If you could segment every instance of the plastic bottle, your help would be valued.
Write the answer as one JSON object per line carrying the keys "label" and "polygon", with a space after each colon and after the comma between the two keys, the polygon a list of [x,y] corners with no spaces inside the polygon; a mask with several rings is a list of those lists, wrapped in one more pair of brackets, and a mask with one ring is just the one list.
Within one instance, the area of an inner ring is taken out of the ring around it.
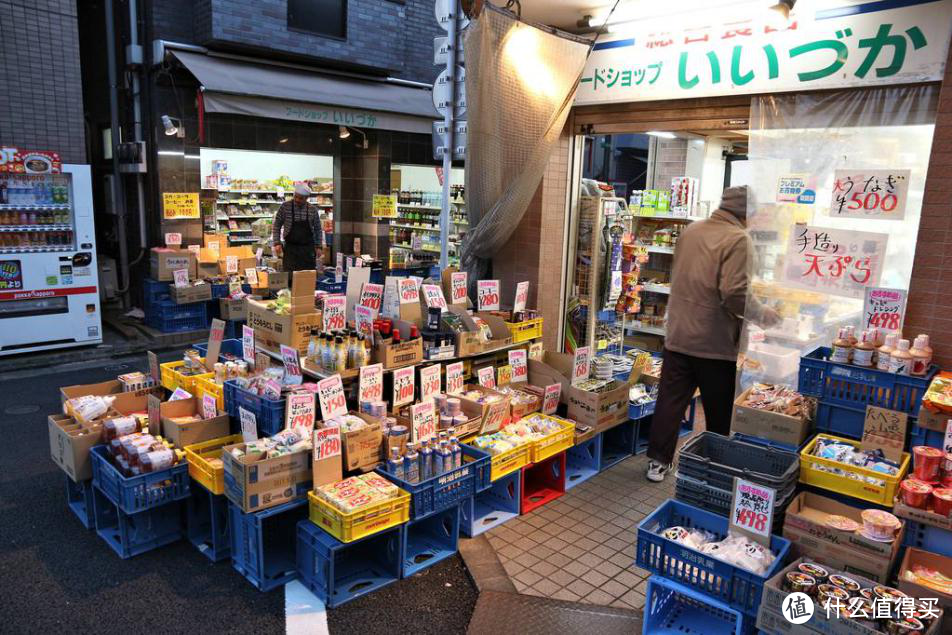
{"label": "plastic bottle", "polygon": [[425,439],[422,443],[419,453],[420,459],[420,477],[421,481],[429,479],[433,476],[433,450],[428,445],[428,443]]}
{"label": "plastic bottle", "polygon": [[928,371],[931,360],[931,352],[926,350],[927,345],[927,340],[922,339],[927,336],[920,335],[915,338],[913,345],[909,352],[912,357],[912,362],[910,370],[910,374],[914,376],[924,376]]}
{"label": "plastic bottle", "polygon": [[413,444],[407,444],[407,451],[404,457],[404,480],[411,483],[418,483],[420,478],[419,467],[419,455]]}
{"label": "plastic bottle", "polygon": [[175,462],[175,453],[169,448],[152,451],[139,456],[139,464],[142,473],[147,473],[156,472],[171,467]]}
{"label": "plastic bottle", "polygon": [[338,336],[335,341],[335,358],[336,371],[340,372],[347,368],[347,350],[342,337]]}
{"label": "plastic bottle", "polygon": [[910,344],[908,340],[900,339],[895,350],[892,353],[890,359],[889,372],[901,375],[909,375],[911,370],[912,362],[912,356],[909,352],[910,348]]}
{"label": "plastic bottle", "polygon": [[925,334],[919,334],[916,339],[922,338],[923,345],[921,348],[928,353],[929,357],[929,364],[926,366],[930,365],[933,357],[933,350],[930,343],[930,339],[929,335]]}
{"label": "plastic bottle", "polygon": [[130,434],[132,434],[140,430],[139,420],[135,417],[131,416],[124,416],[122,417],[115,417],[104,421],[103,426],[103,439],[107,443],[114,439]]}
{"label": "plastic bottle", "polygon": [[898,333],[889,333],[885,335],[884,344],[877,349],[877,359],[876,366],[878,370],[888,371],[892,352],[895,348],[898,340]]}
{"label": "plastic bottle", "polygon": [[873,354],[875,349],[874,344],[874,335],[868,331],[863,331],[859,340],[856,344],[853,351],[853,364],[864,367],[873,367]]}
{"label": "plastic bottle", "polygon": [[851,343],[854,347],[858,341],[857,337],[855,335],[855,327],[851,326],[846,327],[847,332],[847,336]]}
{"label": "plastic bottle", "polygon": [[837,337],[833,342],[830,357],[830,362],[841,363],[848,363],[852,355],[852,344],[848,336],[848,332],[846,328],[840,328]]}
{"label": "plastic bottle", "polygon": [[387,472],[402,480],[405,480],[404,475],[405,477],[403,459],[400,455],[398,446],[391,448],[391,455],[388,459],[387,464]]}
{"label": "plastic bottle", "polygon": [[330,336],[325,334],[321,339],[321,366],[326,369],[330,369],[332,362],[332,348],[330,342]]}
{"label": "plastic bottle", "polygon": [[462,467],[462,451],[457,438],[455,435],[450,435],[450,446],[453,456],[453,465],[454,469]]}

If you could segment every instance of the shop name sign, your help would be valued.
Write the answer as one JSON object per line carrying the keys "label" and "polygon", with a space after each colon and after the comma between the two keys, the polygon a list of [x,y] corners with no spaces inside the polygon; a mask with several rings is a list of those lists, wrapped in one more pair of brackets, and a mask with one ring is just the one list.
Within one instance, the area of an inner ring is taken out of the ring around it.
{"label": "shop name sign", "polygon": [[574,104],[578,105],[825,89],[938,81],[942,80],[952,26],[952,4],[947,0],[914,3],[868,3],[866,11],[853,11],[840,0],[824,0],[817,4],[795,9],[787,26],[769,26],[766,6],[752,5],[718,11],[714,19],[710,13],[644,20],[618,25],[618,34],[596,44],[583,72]]}

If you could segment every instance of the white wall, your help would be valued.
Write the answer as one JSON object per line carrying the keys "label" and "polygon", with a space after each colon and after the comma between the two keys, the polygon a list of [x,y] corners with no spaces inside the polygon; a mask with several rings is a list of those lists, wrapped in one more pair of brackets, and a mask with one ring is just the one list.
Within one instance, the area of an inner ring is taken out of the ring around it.
{"label": "white wall", "polygon": [[206,175],[211,174],[212,161],[223,160],[228,161],[228,174],[233,178],[272,180],[285,175],[294,181],[316,178],[333,179],[333,156],[226,149],[200,148],[200,168],[203,184]]}
{"label": "white wall", "polygon": [[706,141],[704,153],[702,173],[700,179],[700,185],[699,202],[708,202],[711,211],[717,208],[724,188],[725,161],[722,153],[730,147],[729,141],[721,138],[709,137]]}
{"label": "white wall", "polygon": [[[434,192],[442,189],[434,166],[407,165],[403,164],[393,164],[392,169],[401,173],[401,190],[417,190]],[[459,185],[464,183],[464,169],[458,168],[451,168],[450,185]]]}

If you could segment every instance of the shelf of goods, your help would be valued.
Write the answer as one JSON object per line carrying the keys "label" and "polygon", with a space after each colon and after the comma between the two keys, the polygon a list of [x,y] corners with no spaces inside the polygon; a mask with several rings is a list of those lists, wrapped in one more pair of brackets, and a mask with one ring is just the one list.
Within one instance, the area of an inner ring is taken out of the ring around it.
{"label": "shelf of goods", "polygon": [[[441,252],[440,238],[441,234],[440,222],[441,208],[439,204],[440,193],[432,192],[419,192],[420,203],[398,202],[396,207],[398,216],[389,222],[389,236],[391,245],[389,266],[391,269],[418,266],[435,261]],[[447,247],[449,264],[458,265],[458,247],[468,224],[464,209],[465,202],[458,199],[451,199],[449,236]],[[400,193],[401,200],[409,197],[411,193]],[[414,255],[422,256],[419,260]]]}
{"label": "shelf of goods", "polygon": [[[294,190],[260,189],[252,190],[210,190],[216,193],[212,211],[214,215],[206,217],[206,227],[210,230],[229,233],[229,243],[245,243],[258,242],[270,238],[272,224],[268,223],[262,235],[248,236],[243,235],[256,230],[251,226],[232,229],[222,227],[220,223],[233,220],[255,222],[265,219],[272,219],[281,204],[291,199]],[[309,199],[311,204],[320,208],[323,222],[331,219],[334,207],[333,190],[313,192]],[[243,234],[234,237],[230,233]]]}

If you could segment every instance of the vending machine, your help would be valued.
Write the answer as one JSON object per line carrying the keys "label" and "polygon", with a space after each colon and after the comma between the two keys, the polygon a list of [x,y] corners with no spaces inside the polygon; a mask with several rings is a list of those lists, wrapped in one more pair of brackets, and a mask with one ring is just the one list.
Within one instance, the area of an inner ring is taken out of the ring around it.
{"label": "vending machine", "polygon": [[54,152],[31,152],[4,147],[0,151],[0,356],[43,350],[102,343],[102,327],[98,287],[98,279],[90,170],[88,165],[62,165]]}

